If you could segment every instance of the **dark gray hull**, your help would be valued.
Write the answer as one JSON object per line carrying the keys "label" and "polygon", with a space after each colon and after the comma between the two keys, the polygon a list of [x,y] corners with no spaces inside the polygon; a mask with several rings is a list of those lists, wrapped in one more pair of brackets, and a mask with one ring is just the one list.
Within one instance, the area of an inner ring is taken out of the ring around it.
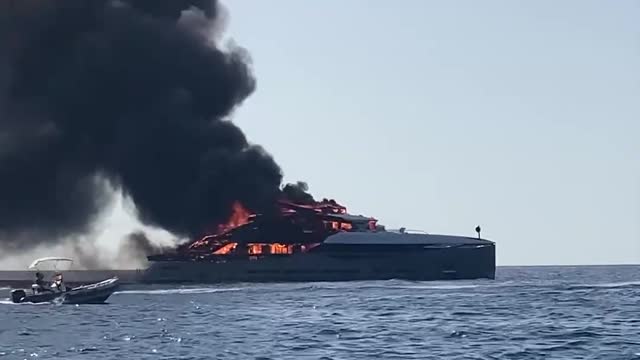
{"label": "dark gray hull", "polygon": [[229,259],[225,261],[154,261],[149,269],[143,273],[140,279],[140,283],[214,283],[237,282],[290,282],[377,280],[400,279],[421,281],[442,280],[495,279],[495,246],[486,246],[481,248],[460,248],[430,250],[412,253],[403,252],[397,253],[392,252],[375,254],[346,254],[342,255],[317,253],[301,254],[289,256],[272,256],[254,260],[242,259]]}
{"label": "dark gray hull", "polygon": [[[119,277],[122,288],[137,284],[165,284],[251,282],[297,282],[375,280],[401,279],[418,281],[449,280],[495,279],[495,260],[495,245],[478,248],[461,248],[441,249],[413,252],[387,252],[375,254],[336,254],[316,253],[300,254],[289,256],[275,256],[256,260],[242,259],[230,259],[225,262],[199,261],[153,261],[147,270],[104,270],[70,271],[65,272],[65,282],[71,286],[77,286],[96,282],[111,277]],[[21,287],[29,287],[34,279],[34,273],[26,271],[0,271],[0,286]]]}

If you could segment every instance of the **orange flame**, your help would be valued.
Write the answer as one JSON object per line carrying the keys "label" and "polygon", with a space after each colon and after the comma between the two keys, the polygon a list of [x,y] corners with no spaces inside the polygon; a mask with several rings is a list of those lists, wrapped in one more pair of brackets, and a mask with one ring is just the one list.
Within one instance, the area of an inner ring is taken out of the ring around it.
{"label": "orange flame", "polygon": [[233,210],[232,214],[227,222],[218,226],[218,234],[228,230],[248,223],[249,218],[252,214],[238,201],[233,202],[232,210]]}
{"label": "orange flame", "polygon": [[[237,244],[231,246],[227,244],[227,232],[233,229],[249,223],[254,214],[245,208],[240,201],[235,201],[232,206],[232,213],[226,223],[218,225],[217,230],[214,234],[207,235],[189,245],[188,249],[197,249],[211,246],[212,245],[225,245],[214,254],[226,254],[230,252],[235,248]],[[282,216],[294,216],[299,212],[314,212],[321,216],[324,214],[347,214],[347,208],[332,200],[325,200],[312,204],[299,204],[284,200],[279,201]],[[292,247],[270,246],[262,247],[269,244],[250,244],[248,252],[253,255],[261,254],[266,251],[276,254],[292,253]],[[334,221],[325,221],[325,229],[332,232],[339,231],[348,231],[352,229],[352,225],[346,222]],[[371,230],[375,230],[375,219],[372,219],[369,225]]]}

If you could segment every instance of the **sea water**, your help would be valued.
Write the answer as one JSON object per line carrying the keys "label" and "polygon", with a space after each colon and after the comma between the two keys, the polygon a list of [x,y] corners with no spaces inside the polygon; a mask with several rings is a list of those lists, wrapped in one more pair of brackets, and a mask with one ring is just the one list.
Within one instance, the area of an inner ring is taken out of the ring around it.
{"label": "sea water", "polygon": [[142,287],[118,292],[104,305],[11,304],[8,289],[0,291],[0,359],[640,359],[640,266],[597,266],[592,267],[499,267],[496,280],[432,282],[381,281],[330,283],[264,284],[237,284],[214,286],[168,287]]}

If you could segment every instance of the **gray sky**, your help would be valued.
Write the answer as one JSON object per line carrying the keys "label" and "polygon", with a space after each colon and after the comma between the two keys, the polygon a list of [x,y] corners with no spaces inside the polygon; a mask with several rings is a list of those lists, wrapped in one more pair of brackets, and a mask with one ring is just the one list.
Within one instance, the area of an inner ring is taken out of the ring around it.
{"label": "gray sky", "polygon": [[236,112],[235,119],[251,140],[264,146],[282,166],[287,181],[305,180],[316,197],[331,197],[345,204],[352,212],[375,216],[390,228],[403,226],[439,233],[474,235],[474,226],[481,224],[484,237],[497,241],[499,264],[583,264],[640,262],[640,57],[640,1],[443,1],[409,0],[395,1],[363,0],[300,1],[296,0],[264,1],[234,0],[225,2],[230,16],[227,34],[251,53],[258,82],[257,92]]}

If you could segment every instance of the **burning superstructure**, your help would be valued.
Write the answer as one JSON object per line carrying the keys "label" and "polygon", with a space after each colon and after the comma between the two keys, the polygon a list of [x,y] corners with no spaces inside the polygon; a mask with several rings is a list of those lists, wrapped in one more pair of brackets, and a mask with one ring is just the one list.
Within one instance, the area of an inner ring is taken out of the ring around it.
{"label": "burning superstructure", "polygon": [[[358,227],[362,230],[377,231],[385,228],[377,225],[377,220],[373,218],[355,217],[346,213],[347,209],[333,200],[324,200],[307,204],[301,204],[286,200],[279,201],[279,211],[275,214],[255,214],[246,209],[240,202],[234,202],[232,214],[227,222],[218,226],[216,233],[207,235],[196,241],[183,245],[177,249],[177,255],[199,259],[203,259],[217,255],[248,255],[252,256],[275,255],[285,255],[297,252],[303,253],[321,243],[330,236],[339,232],[351,231]],[[360,221],[354,224],[354,218]]]}

